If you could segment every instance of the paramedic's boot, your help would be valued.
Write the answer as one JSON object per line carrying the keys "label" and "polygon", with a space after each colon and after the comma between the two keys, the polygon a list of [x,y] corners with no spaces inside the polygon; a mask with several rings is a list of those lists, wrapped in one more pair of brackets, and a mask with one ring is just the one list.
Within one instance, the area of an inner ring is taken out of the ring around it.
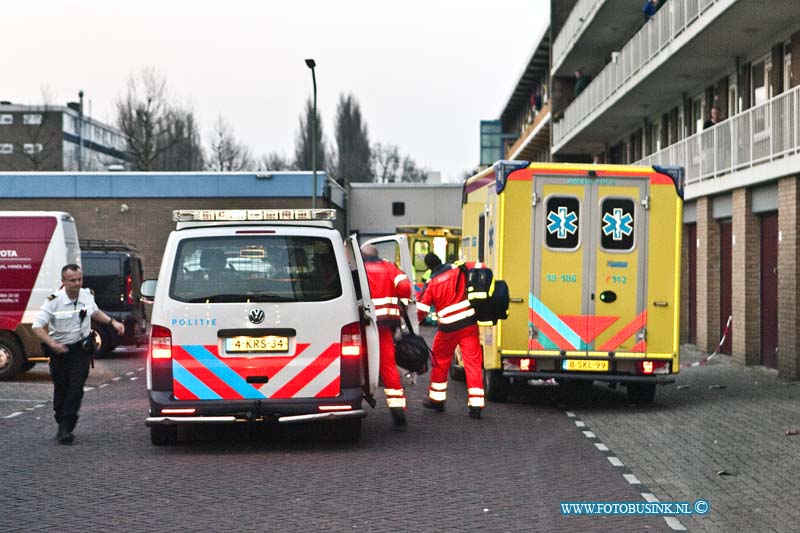
{"label": "paramedic's boot", "polygon": [[405,431],[407,427],[407,423],[404,410],[402,407],[394,407],[389,409],[392,416],[394,430],[400,432]]}
{"label": "paramedic's boot", "polygon": [[469,409],[469,414],[470,418],[476,419],[480,419],[482,414],[482,407],[470,406]]}
{"label": "paramedic's boot", "polygon": [[445,401],[434,401],[429,398],[425,398],[422,403],[424,408],[432,410],[436,412],[441,413],[445,411]]}
{"label": "paramedic's boot", "polygon": [[70,431],[66,422],[62,422],[59,426],[56,438],[59,444],[71,444],[74,440],[74,435]]}

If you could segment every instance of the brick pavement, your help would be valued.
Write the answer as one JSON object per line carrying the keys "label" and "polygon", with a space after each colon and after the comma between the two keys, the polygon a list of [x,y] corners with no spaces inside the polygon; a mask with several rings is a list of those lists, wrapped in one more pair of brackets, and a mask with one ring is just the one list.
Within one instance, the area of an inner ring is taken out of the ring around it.
{"label": "brick pavement", "polygon": [[[786,430],[800,428],[800,383],[780,379],[775,371],[759,367],[743,367],[733,364],[728,356],[718,355],[707,364],[683,369],[674,384],[659,388],[652,406],[632,406],[627,403],[623,388],[614,391],[596,383],[586,400],[561,399],[559,405],[573,410],[611,451],[662,501],[692,501],[701,498],[709,500],[711,511],[705,516],[680,517],[681,522],[692,531],[797,531],[800,523],[800,508],[796,505],[800,490],[800,435],[786,436]],[[683,364],[701,360],[708,355],[691,346],[683,346]]]}

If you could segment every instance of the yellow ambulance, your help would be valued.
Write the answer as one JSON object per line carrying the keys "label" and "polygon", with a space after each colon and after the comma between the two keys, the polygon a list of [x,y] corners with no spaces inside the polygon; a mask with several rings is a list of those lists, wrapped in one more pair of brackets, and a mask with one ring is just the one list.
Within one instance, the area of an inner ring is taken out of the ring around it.
{"label": "yellow ambulance", "polygon": [[657,385],[673,382],[679,370],[680,261],[683,190],[683,168],[500,161],[464,182],[461,256],[466,260],[487,262],[497,278],[507,281],[511,297],[510,318],[481,329],[487,398],[504,402],[512,381],[555,379],[559,384],[584,385],[599,381],[624,385],[632,402],[652,403]]}

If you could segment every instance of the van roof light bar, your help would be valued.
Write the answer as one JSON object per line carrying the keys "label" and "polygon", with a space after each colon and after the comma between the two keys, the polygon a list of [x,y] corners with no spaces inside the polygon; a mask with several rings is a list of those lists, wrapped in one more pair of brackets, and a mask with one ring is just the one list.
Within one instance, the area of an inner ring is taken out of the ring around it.
{"label": "van roof light bar", "polygon": [[229,221],[286,221],[301,220],[331,221],[336,219],[336,209],[258,209],[254,210],[173,210],[173,222],[206,222]]}

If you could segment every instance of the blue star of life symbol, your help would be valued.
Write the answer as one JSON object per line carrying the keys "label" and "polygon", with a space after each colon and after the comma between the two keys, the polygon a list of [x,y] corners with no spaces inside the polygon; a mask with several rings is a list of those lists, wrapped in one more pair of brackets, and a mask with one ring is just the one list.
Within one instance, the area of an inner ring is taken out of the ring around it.
{"label": "blue star of life symbol", "polygon": [[574,234],[577,230],[577,226],[575,223],[578,218],[574,211],[568,211],[567,207],[563,206],[560,206],[557,213],[553,211],[550,211],[547,216],[547,220],[549,223],[547,227],[548,232],[552,234],[556,233],[558,239],[563,239],[567,238],[567,233]]}
{"label": "blue star of life symbol", "polygon": [[613,214],[606,212],[603,217],[603,221],[605,224],[602,229],[605,236],[612,235],[612,240],[621,240],[623,235],[628,236],[633,232],[633,219],[630,213],[625,213],[623,216],[623,208],[613,208]]}

